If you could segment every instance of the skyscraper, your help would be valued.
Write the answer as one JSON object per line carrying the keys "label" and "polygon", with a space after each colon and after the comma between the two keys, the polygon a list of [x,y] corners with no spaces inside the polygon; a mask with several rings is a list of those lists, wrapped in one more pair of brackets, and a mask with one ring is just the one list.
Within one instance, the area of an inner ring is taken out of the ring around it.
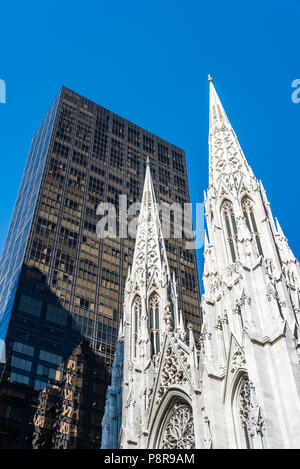
{"label": "skyscraper", "polygon": [[[66,88],[63,87],[34,136],[0,262],[0,284],[2,376],[0,387],[0,447],[7,447],[99,447],[101,423],[105,396],[117,335],[117,329],[123,302],[123,295],[128,269],[132,262],[134,239],[115,237],[100,239],[96,233],[97,216],[96,209],[100,202],[110,202],[119,210],[119,196],[126,193],[128,205],[141,199],[146,159],[150,157],[155,192],[158,202],[183,204],[190,201],[184,151]],[[186,321],[193,323],[196,334],[200,332],[199,301],[199,286],[195,252],[185,248],[185,239],[170,237],[165,243],[170,270],[176,272],[179,307]]]}

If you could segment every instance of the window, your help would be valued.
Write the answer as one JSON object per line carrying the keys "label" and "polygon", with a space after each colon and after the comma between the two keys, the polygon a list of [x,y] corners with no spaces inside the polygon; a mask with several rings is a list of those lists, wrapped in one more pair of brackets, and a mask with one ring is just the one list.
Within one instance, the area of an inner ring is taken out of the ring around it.
{"label": "window", "polygon": [[44,242],[40,240],[33,240],[32,245],[31,254],[30,252],[30,257],[35,260],[48,265],[50,261],[51,247],[50,247]]}
{"label": "window", "polygon": [[87,158],[86,156],[79,153],[74,150],[73,152],[72,161],[77,164],[85,168],[86,168],[87,164]]}
{"label": "window", "polygon": [[159,143],[158,144],[158,158],[159,162],[168,166],[169,166],[170,162],[168,154],[168,147],[163,145]]}
{"label": "window", "polygon": [[42,360],[58,365],[62,362],[62,356],[52,353],[48,352],[45,350],[40,350],[40,354],[39,358]]}
{"label": "window", "polygon": [[227,235],[227,240],[232,260],[232,262],[235,262],[237,258],[237,228],[234,214],[233,210],[232,203],[228,201],[224,201],[222,209],[224,220],[226,233]]}
{"label": "window", "polygon": [[197,291],[196,288],[196,280],[195,275],[191,272],[190,272],[186,270],[186,269],[181,271],[182,279],[182,286],[187,290],[195,292]]}
{"label": "window", "polygon": [[47,238],[52,238],[54,237],[54,233],[56,228],[56,224],[48,220],[41,217],[39,217],[37,223],[36,228],[36,232]]}
{"label": "window", "polygon": [[72,187],[78,190],[83,191],[84,191],[85,178],[85,174],[77,169],[71,166],[70,171],[69,179],[68,183],[69,187]]}
{"label": "window", "polygon": [[75,114],[74,111],[71,106],[70,106],[65,103],[64,102],[63,106],[58,124],[57,135],[58,138],[67,142],[70,142],[71,140],[72,133]]}
{"label": "window", "polygon": [[154,140],[150,137],[146,135],[143,135],[143,147],[144,151],[145,151],[151,154],[154,154],[155,149]]}
{"label": "window", "polygon": [[128,153],[127,158],[128,164],[134,171],[135,169],[136,174],[139,173],[140,168],[140,164],[141,154],[129,146],[128,149]]}
{"label": "window", "polygon": [[47,386],[49,386],[49,385],[46,381],[36,380],[35,379],[34,385],[34,389],[38,391],[42,390],[43,389]]}
{"label": "window", "polygon": [[128,142],[138,147],[140,146],[140,140],[139,131],[136,129],[129,127],[128,130]]}
{"label": "window", "polygon": [[75,232],[63,226],[62,226],[60,230],[60,236],[59,241],[68,246],[72,248],[76,248],[78,239],[78,233]]}
{"label": "window", "polygon": [[55,263],[55,268],[60,270],[68,274],[72,274],[73,273],[74,261],[70,256],[59,249],[58,248]]}
{"label": "window", "polygon": [[166,449],[170,450],[179,449],[195,449],[195,434],[194,429],[193,414],[191,406],[187,402],[177,399],[171,407],[164,424],[163,427],[158,446],[159,449]]}
{"label": "window", "polygon": [[29,383],[29,377],[25,376],[20,373],[11,372],[10,379],[11,382],[16,382],[28,385]]}
{"label": "window", "polygon": [[123,123],[116,119],[113,119],[112,133],[120,138],[124,138],[124,123]]}
{"label": "window", "polygon": [[261,411],[261,409],[257,401],[256,391],[252,381],[250,381],[247,375],[243,374],[239,381],[235,391],[235,395],[233,401],[233,415],[238,448],[256,449],[268,448],[266,426]]}
{"label": "window", "polygon": [[69,148],[68,146],[64,145],[57,141],[55,141],[54,144],[53,149],[53,153],[60,156],[64,158],[67,158],[69,153]]}
{"label": "window", "polygon": [[47,307],[46,320],[65,326],[67,325],[68,313],[68,312],[61,308],[50,304],[49,303]]}
{"label": "window", "polygon": [[108,129],[108,115],[107,118],[103,120],[99,119],[97,119],[94,138],[93,147],[93,159],[96,160],[104,162],[106,159],[106,152],[108,141],[107,131]]}
{"label": "window", "polygon": [[104,189],[104,182],[92,176],[90,176],[89,185],[89,190],[98,194],[102,194]]}
{"label": "window", "polygon": [[159,167],[159,179],[160,183],[164,184],[168,186],[169,185],[171,180],[171,176],[170,171],[161,167]]}
{"label": "window", "polygon": [[136,296],[136,297],[133,303],[133,319],[132,317],[133,325],[133,347],[134,357],[136,357],[137,349],[137,343],[138,331],[140,326],[141,308],[141,300],[139,296]]}
{"label": "window", "polygon": [[34,355],[34,347],[28,345],[20,342],[14,342],[13,347],[13,351],[15,351],[21,353],[25,355],[32,356]]}
{"label": "window", "polygon": [[176,151],[172,151],[173,162],[173,166],[174,170],[184,174],[184,155]]}
{"label": "window", "polygon": [[111,166],[112,166],[118,169],[122,169],[123,167],[123,161],[124,145],[116,139],[112,138],[111,141],[111,155],[110,160]]}
{"label": "window", "polygon": [[18,368],[22,370],[30,372],[31,371],[32,363],[31,361],[22,359],[13,355],[11,365],[16,368]]}
{"label": "window", "polygon": [[20,312],[24,312],[31,315],[39,317],[41,312],[42,306],[42,301],[23,294],[20,299],[19,308],[18,308]]}
{"label": "window", "polygon": [[127,189],[129,190],[130,196],[130,200],[134,201],[138,200],[139,196],[139,181],[131,176],[129,177],[129,181],[127,181]]}
{"label": "window", "polygon": [[181,177],[175,174],[174,177],[175,187],[176,191],[180,192],[181,194],[185,195],[185,191],[186,187],[185,184],[185,180]]}
{"label": "window", "polygon": [[160,321],[159,314],[159,300],[158,295],[155,293],[151,295],[149,303],[149,319],[151,347],[151,356],[158,354],[160,351],[160,337],[159,330],[160,326],[159,321]]}
{"label": "window", "polygon": [[44,377],[49,378],[50,378],[54,379],[56,374],[56,369],[39,364],[37,368],[37,374]]}
{"label": "window", "polygon": [[248,228],[254,238],[255,238],[259,254],[259,255],[263,256],[263,252],[260,240],[260,236],[258,231],[254,213],[254,210],[251,201],[247,198],[242,201],[242,208],[245,220]]}

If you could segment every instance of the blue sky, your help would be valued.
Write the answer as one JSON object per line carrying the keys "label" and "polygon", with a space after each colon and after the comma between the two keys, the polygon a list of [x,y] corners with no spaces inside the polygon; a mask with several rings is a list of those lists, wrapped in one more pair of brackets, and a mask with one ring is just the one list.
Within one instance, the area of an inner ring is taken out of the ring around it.
{"label": "blue sky", "polygon": [[[201,202],[208,182],[208,92],[207,73],[212,74],[216,88],[239,139],[245,154],[257,177],[262,179],[274,214],[278,218],[296,256],[300,258],[299,229],[299,137],[300,105],[292,102],[292,80],[300,78],[299,45],[300,0],[284,2],[273,0],[245,2],[237,1],[163,0],[115,1],[43,1],[2,2],[0,37],[1,42],[0,79],[5,80],[7,88],[7,104],[0,104],[0,152],[1,160],[0,183],[0,250],[3,245],[29,148],[32,136],[62,84],[186,150],[191,197],[193,202]],[[197,258],[202,273],[202,251]]]}

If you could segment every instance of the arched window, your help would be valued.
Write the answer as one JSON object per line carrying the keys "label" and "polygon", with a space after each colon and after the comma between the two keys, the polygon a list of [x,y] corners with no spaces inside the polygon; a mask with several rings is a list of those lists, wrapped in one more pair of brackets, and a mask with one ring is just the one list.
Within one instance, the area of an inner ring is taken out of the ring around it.
{"label": "arched window", "polygon": [[191,406],[186,402],[178,398],[171,407],[163,425],[158,446],[159,449],[194,449],[195,447],[194,425],[193,420],[193,414]]}
{"label": "arched window", "polygon": [[160,336],[159,331],[160,327],[159,320],[160,322],[159,300],[158,295],[155,293],[151,295],[149,302],[149,324],[150,330],[151,348],[151,352],[152,356],[158,354],[160,351]]}
{"label": "arched window", "polygon": [[248,198],[245,198],[242,202],[242,208],[246,223],[248,228],[252,235],[253,236],[255,237],[258,250],[259,254],[263,256],[262,246],[261,245],[259,232],[258,231],[256,222],[254,212],[253,206],[251,202]]}
{"label": "arched window", "polygon": [[253,384],[245,373],[240,380],[235,393],[235,397],[233,401],[233,407],[235,431],[239,448],[256,449],[260,449],[267,448],[267,443],[265,423],[261,413],[261,409],[257,401],[255,389]]}
{"label": "arched window", "polygon": [[133,315],[132,313],[133,319],[133,351],[134,357],[136,357],[137,345],[137,341],[138,331],[140,326],[141,308],[141,300],[139,296],[136,296],[133,303],[133,309],[132,307]]}
{"label": "arched window", "polygon": [[227,239],[228,244],[232,260],[232,262],[235,262],[237,258],[237,229],[236,222],[233,210],[232,203],[226,200],[223,204],[222,209]]}

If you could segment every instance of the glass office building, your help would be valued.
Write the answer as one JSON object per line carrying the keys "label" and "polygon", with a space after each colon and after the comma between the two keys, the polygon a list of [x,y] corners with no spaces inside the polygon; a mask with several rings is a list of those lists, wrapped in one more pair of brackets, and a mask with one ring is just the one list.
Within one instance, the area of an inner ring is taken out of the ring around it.
{"label": "glass office building", "polygon": [[[33,139],[30,151],[0,262],[0,342],[2,359],[0,389],[0,447],[71,448],[98,448],[100,444],[102,419],[106,389],[109,382],[119,320],[122,311],[124,283],[132,260],[135,239],[118,236],[102,239],[96,235],[96,225],[99,219],[95,211],[100,202],[111,202],[119,210],[119,195],[127,194],[127,205],[140,200],[142,192],[146,157],[151,159],[151,169],[157,200],[168,204],[189,202],[189,194],[184,151],[64,87],[50,109]],[[200,329],[200,296],[195,251],[185,248],[185,239],[171,237],[165,241],[171,271],[175,269],[178,285],[179,304],[187,323],[192,321],[196,335]]]}

